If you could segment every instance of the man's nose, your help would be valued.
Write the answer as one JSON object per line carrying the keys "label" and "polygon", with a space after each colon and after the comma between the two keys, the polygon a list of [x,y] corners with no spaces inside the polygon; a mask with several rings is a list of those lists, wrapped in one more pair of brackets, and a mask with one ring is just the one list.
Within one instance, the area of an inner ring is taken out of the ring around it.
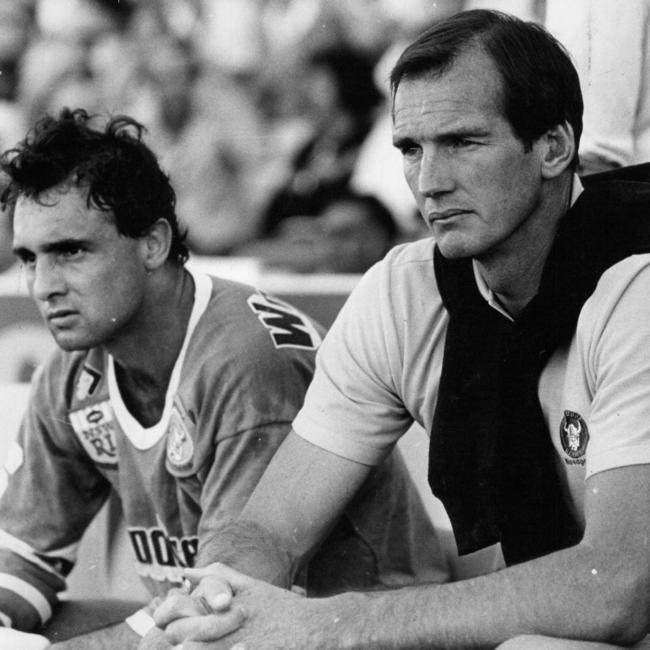
{"label": "man's nose", "polygon": [[424,196],[434,196],[452,191],[455,187],[455,183],[453,177],[453,164],[443,150],[435,148],[425,149],[422,156],[418,177],[418,192]]}
{"label": "man's nose", "polygon": [[32,295],[36,300],[43,301],[49,300],[54,295],[64,293],[64,284],[63,279],[55,263],[47,257],[43,257],[36,259],[32,267],[27,270],[27,281],[28,287]]}

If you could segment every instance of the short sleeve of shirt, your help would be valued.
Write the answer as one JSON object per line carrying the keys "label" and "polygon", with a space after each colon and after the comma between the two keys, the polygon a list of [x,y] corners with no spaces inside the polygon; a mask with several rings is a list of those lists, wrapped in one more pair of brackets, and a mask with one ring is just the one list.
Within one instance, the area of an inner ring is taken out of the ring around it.
{"label": "short sleeve of shirt", "polygon": [[581,317],[591,324],[587,335],[581,342],[586,360],[587,381],[592,386],[593,394],[590,422],[590,434],[586,471],[587,476],[616,467],[650,463],[650,255],[638,255],[627,259],[608,270],[603,276],[595,293]]}
{"label": "short sleeve of shirt", "polygon": [[347,301],[325,339],[317,355],[315,375],[307,393],[304,405],[293,423],[294,430],[306,440],[340,456],[368,465],[377,465],[413,421],[399,394],[402,371],[401,347],[392,296],[390,265],[385,261],[373,267],[361,280]]}

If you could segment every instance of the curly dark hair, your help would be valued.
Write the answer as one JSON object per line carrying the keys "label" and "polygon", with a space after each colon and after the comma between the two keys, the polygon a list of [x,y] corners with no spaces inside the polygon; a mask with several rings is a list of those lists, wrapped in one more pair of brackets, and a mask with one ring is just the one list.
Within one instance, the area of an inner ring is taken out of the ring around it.
{"label": "curly dark hair", "polygon": [[42,194],[52,188],[66,182],[88,189],[87,205],[112,213],[117,230],[122,235],[133,238],[142,237],[158,219],[164,219],[171,225],[172,239],[168,260],[182,266],[188,258],[188,250],[184,242],[186,233],[181,231],[175,211],[176,196],[167,176],[161,169],[155,155],[142,140],[146,128],[134,119],[123,115],[115,116],[108,121],[103,131],[92,128],[89,123],[94,118],[85,110],[64,108],[57,118],[48,115],[38,121],[27,137],[0,157],[0,169],[8,176],[9,182],[0,196],[1,208],[13,207],[21,195],[38,201]]}

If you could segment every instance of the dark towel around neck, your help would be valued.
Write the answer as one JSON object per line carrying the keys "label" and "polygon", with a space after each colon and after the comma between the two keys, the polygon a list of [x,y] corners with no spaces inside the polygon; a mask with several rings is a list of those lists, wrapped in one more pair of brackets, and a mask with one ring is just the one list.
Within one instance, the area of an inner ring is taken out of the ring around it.
{"label": "dark towel around neck", "polygon": [[570,344],[581,309],[606,269],[632,254],[650,252],[650,163],[583,178],[585,190],[560,223],[558,233],[543,271],[538,293],[513,323],[488,305],[477,289],[471,259],[447,260],[435,247],[434,265],[438,287],[449,316],[441,378],[430,443],[429,482],[435,495],[443,502],[450,517],[460,555],[469,553],[500,541],[507,565],[528,560],[577,543],[582,536],[559,479],[557,458],[538,399],[539,376],[554,351]]}

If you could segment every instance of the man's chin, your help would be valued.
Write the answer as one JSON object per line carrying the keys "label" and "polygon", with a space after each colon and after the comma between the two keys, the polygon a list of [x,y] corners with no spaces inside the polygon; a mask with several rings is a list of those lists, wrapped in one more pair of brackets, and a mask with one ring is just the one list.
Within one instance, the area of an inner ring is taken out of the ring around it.
{"label": "man's chin", "polygon": [[86,350],[94,346],[87,341],[83,340],[79,337],[71,336],[59,333],[55,334],[53,332],[53,337],[57,346],[62,350],[68,352],[79,351]]}
{"label": "man's chin", "polygon": [[454,260],[474,257],[472,250],[465,246],[445,243],[436,241],[436,243],[442,256],[447,259]]}

